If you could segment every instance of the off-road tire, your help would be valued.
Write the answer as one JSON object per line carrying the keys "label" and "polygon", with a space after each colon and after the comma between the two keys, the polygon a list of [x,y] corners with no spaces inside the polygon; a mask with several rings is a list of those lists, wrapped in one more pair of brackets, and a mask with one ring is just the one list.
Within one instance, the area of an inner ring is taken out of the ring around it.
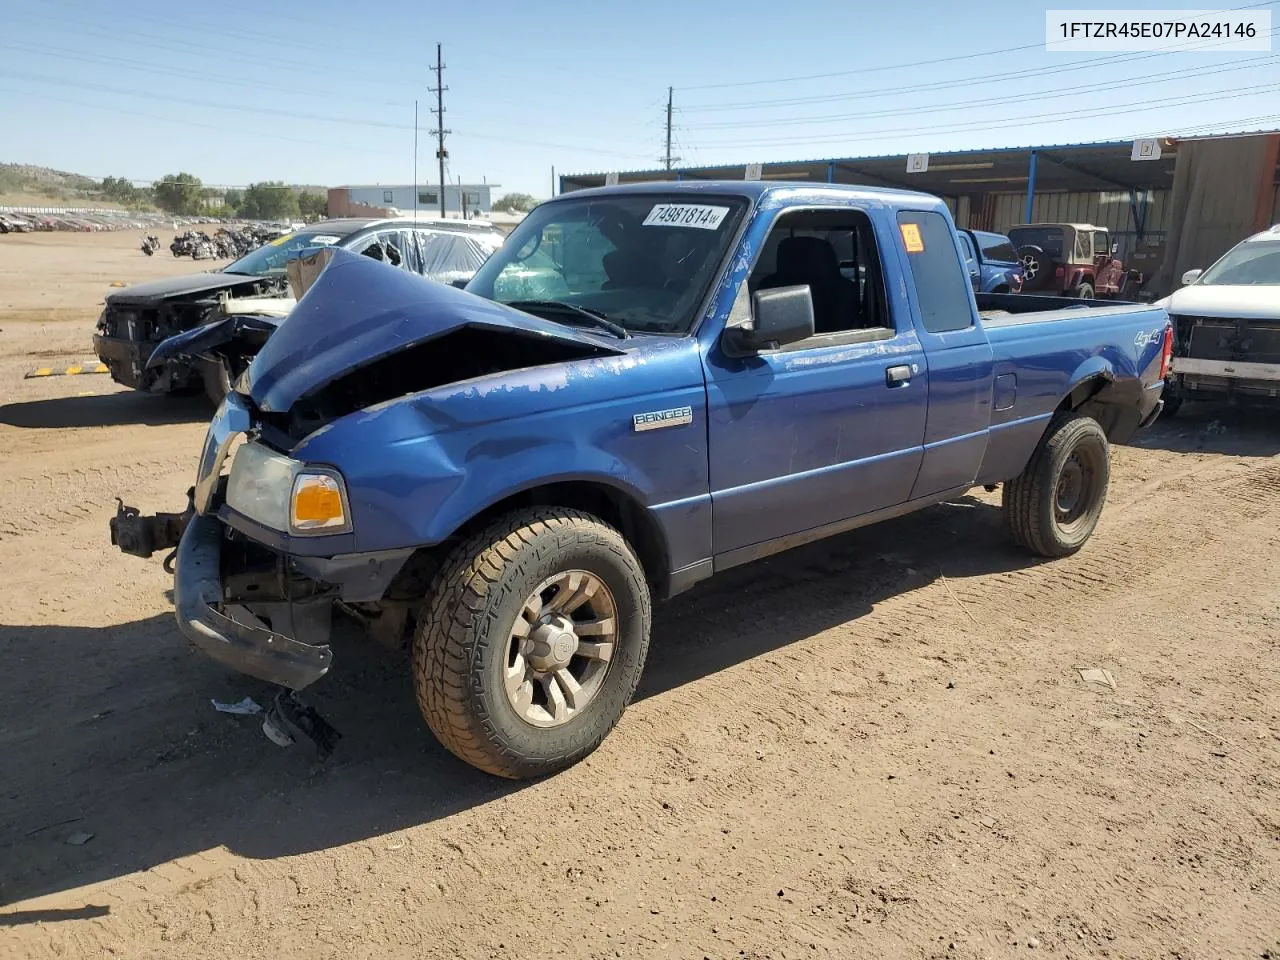
{"label": "off-road tire", "polygon": [[[1061,414],[1054,418],[1023,472],[1002,487],[1002,504],[1006,526],[1014,541],[1024,548],[1044,557],[1062,557],[1077,552],[1093,533],[1105,503],[1109,477],[1109,443],[1100,425],[1090,417],[1077,414]],[[1073,456],[1088,457],[1095,481],[1087,491],[1087,501],[1082,514],[1067,524],[1061,523],[1057,514],[1058,486],[1064,469]]]}
{"label": "off-road tire", "polygon": [[[647,652],[651,618],[651,600],[642,567],[623,535],[600,519],[582,511],[550,506],[524,509],[502,516],[454,548],[446,557],[426,599],[413,642],[412,665],[417,700],[425,720],[442,745],[465,762],[491,774],[516,779],[540,776],[567,768],[594,751],[619,720],[638,683]],[[602,688],[579,714],[558,727],[538,728],[524,721],[513,708],[502,683],[510,628],[528,595],[541,582],[561,571],[583,569],[604,581],[617,605],[617,644]]]}
{"label": "off-road tire", "polygon": [[1070,296],[1077,299],[1095,299],[1095,293],[1094,289],[1088,282],[1079,284],[1071,293]]}

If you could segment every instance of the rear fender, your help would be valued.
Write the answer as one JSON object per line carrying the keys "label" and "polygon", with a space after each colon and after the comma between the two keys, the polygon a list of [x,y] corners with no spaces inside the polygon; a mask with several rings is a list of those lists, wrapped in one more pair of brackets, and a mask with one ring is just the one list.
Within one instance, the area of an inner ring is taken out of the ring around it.
{"label": "rear fender", "polygon": [[1071,379],[1072,386],[1058,406],[1059,412],[1074,412],[1089,416],[1097,421],[1111,443],[1125,443],[1136,431],[1141,420],[1142,383],[1137,379],[1132,377],[1117,378],[1112,364],[1105,357],[1095,356],[1082,363]]}

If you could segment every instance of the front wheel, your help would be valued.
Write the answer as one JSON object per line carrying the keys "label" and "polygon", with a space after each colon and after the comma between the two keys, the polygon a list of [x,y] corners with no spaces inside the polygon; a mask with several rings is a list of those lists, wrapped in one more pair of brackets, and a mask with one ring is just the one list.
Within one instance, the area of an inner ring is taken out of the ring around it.
{"label": "front wheel", "polygon": [[1094,419],[1078,414],[1066,414],[1054,419],[1023,472],[1003,487],[1002,504],[1007,527],[1016,543],[1043,557],[1062,557],[1078,551],[1093,533],[1105,503],[1109,480],[1109,445],[1103,430]]}
{"label": "front wheel", "polygon": [[431,730],[445,747],[461,759],[486,772],[515,779],[539,776],[566,768],[591,753],[618,722],[637,685],[647,651],[650,627],[650,596],[641,566],[622,534],[597,517],[572,509],[544,507],[519,511],[501,517],[457,547],[447,557],[428,596],[413,647],[414,683],[419,706]]}
{"label": "front wheel", "polygon": [[225,362],[218,360],[204,360],[201,365],[200,374],[203,388],[207,398],[215,407],[219,407],[232,388],[230,373]]}
{"label": "front wheel", "polygon": [[1071,296],[1078,299],[1094,299],[1095,294],[1092,286],[1087,282],[1079,285],[1072,291]]}

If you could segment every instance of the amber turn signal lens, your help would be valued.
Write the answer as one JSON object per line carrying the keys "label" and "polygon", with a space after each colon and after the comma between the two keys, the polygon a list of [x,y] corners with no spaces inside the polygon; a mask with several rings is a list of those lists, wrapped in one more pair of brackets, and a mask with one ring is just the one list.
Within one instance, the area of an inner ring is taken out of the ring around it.
{"label": "amber turn signal lens", "polygon": [[300,530],[313,530],[346,527],[346,520],[339,481],[332,476],[317,474],[300,474],[295,482],[292,499],[291,518],[293,527]]}

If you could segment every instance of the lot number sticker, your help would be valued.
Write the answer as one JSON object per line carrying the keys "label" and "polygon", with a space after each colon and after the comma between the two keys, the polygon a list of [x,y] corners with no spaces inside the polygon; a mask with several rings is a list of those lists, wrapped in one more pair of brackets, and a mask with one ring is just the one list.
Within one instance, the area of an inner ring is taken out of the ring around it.
{"label": "lot number sticker", "polygon": [[919,225],[912,223],[904,223],[900,225],[900,230],[907,253],[918,253],[923,252],[925,248],[920,231]]}
{"label": "lot number sticker", "polygon": [[729,211],[729,207],[705,205],[669,203],[671,204],[658,204],[653,207],[642,223],[646,226],[673,226],[713,230],[718,228]]}

